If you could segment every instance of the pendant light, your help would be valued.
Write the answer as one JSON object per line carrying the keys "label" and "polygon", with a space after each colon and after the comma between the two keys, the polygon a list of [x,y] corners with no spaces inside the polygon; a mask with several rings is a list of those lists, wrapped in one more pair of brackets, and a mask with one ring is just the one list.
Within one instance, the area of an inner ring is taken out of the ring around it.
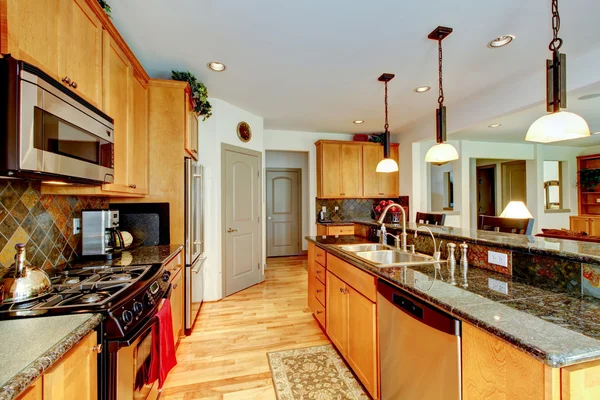
{"label": "pendant light", "polygon": [[384,73],[377,79],[381,82],[384,82],[385,90],[384,100],[385,106],[385,117],[384,132],[380,136],[382,139],[382,143],[384,147],[384,158],[378,164],[376,168],[376,172],[388,173],[395,172],[399,170],[396,160],[390,158],[390,145],[391,139],[389,130],[388,115],[388,87],[387,89],[388,82],[392,80],[395,76],[394,74]]}
{"label": "pendant light", "polygon": [[560,17],[558,9],[558,0],[551,0],[552,8],[552,22],[553,38],[549,45],[549,49],[552,53],[552,60],[546,60],[546,84],[547,88],[546,99],[547,112],[551,113],[538,118],[529,128],[525,140],[535,142],[548,143],[586,137],[590,136],[590,130],[586,121],[580,115],[560,110],[567,107],[566,82],[566,55],[559,52],[564,40],[558,37],[560,26]]}
{"label": "pendant light", "polygon": [[451,28],[439,26],[427,36],[429,39],[438,41],[438,61],[439,83],[438,109],[436,111],[436,140],[437,144],[430,148],[426,154],[425,161],[439,166],[458,159],[459,157],[457,150],[451,144],[445,143],[446,139],[446,108],[443,104],[444,99],[442,69],[442,62],[443,58],[442,49],[442,40],[448,36],[454,30]]}

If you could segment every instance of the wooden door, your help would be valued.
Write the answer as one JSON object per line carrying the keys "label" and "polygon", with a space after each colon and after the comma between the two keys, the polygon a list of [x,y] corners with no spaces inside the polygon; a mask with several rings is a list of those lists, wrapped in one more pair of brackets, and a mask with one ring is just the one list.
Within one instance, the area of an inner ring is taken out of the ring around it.
{"label": "wooden door", "polygon": [[368,299],[352,288],[348,286],[348,313],[349,317],[348,322],[348,337],[347,360],[354,372],[359,378],[367,390],[373,398],[378,398],[377,379],[377,338],[376,305]]}
{"label": "wooden door", "polygon": [[485,166],[483,167],[478,167],[476,172],[477,186],[477,214],[479,215],[496,216],[495,185],[495,166]]}
{"label": "wooden door", "polygon": [[527,204],[527,200],[526,191],[527,187],[526,182],[526,161],[515,161],[502,164],[502,189],[503,209],[507,206],[510,201],[521,201]]}
{"label": "wooden door", "polygon": [[590,222],[590,218],[586,217],[576,216],[571,216],[570,219],[570,229],[574,231],[582,231],[588,233],[589,235],[591,231]]}
{"label": "wooden door", "polygon": [[59,49],[59,18],[61,10],[60,4],[61,0],[2,0],[0,4],[0,11],[5,11],[7,15],[0,15],[1,28],[0,33],[0,51],[4,54],[10,54],[14,57],[39,67],[52,76],[58,79]]}
{"label": "wooden door", "polygon": [[43,374],[43,396],[44,400],[62,400],[66,399],[89,400],[97,399],[97,362],[98,354],[95,349],[97,345],[97,333],[93,331],[86,336],[59,361],[49,370]]}
{"label": "wooden door", "polygon": [[184,308],[184,287],[182,278],[183,274],[180,268],[179,270],[171,281],[172,288],[172,292],[170,300],[171,304],[172,312],[173,334],[175,346],[176,346],[183,327]]}
{"label": "wooden door", "polygon": [[600,236],[600,217],[589,217],[589,235],[592,236]]}
{"label": "wooden door", "polygon": [[259,221],[261,207],[259,174],[260,168],[259,156],[227,149],[222,160],[222,167],[225,172],[225,178],[223,183],[225,216],[222,226],[224,237],[225,282],[224,287],[224,295],[227,296],[261,282],[262,276],[260,264],[261,232]]}
{"label": "wooden door", "polygon": [[102,63],[103,51],[103,27],[101,22],[84,0],[61,0],[61,7],[59,25],[59,75],[61,79],[68,78],[71,83],[67,87],[85,98],[98,108],[102,108],[102,81],[103,67]]}
{"label": "wooden door", "polygon": [[340,196],[347,198],[357,198],[363,196],[363,188],[362,184],[363,180],[362,174],[363,170],[362,163],[362,146],[353,144],[342,144],[340,151],[340,178],[341,182],[340,189],[341,189]]}
{"label": "wooden door", "polygon": [[[399,172],[393,172],[391,173],[378,173],[379,183],[379,190],[382,197],[399,197]],[[398,164],[399,158],[399,146],[391,146],[390,151],[390,158],[394,159]],[[383,157],[383,150],[382,152],[382,159]]]}
{"label": "wooden door", "polygon": [[131,131],[129,136],[127,162],[128,162],[128,184],[132,186],[130,192],[140,194],[148,194],[148,170],[149,158],[148,135],[148,92],[145,81],[135,72],[132,78],[132,103],[130,119],[131,121]]}
{"label": "wooden door", "polygon": [[342,355],[346,356],[348,343],[348,301],[347,288],[346,284],[331,272],[327,271],[326,276],[326,333]]}
{"label": "wooden door", "polygon": [[299,230],[300,222],[299,211],[300,205],[298,185],[299,181],[298,171],[267,171],[266,176],[266,193],[267,199],[266,203],[267,223],[267,257],[282,256],[290,256],[299,254]]}
{"label": "wooden door", "polygon": [[132,88],[133,74],[131,64],[122,50],[106,31],[104,37],[104,66],[103,71],[104,75],[103,110],[114,119],[114,183],[102,186],[104,190],[114,191],[129,192],[128,171],[128,157],[129,153],[128,144],[128,137],[130,130],[129,124],[131,112],[130,108],[132,104],[130,97],[133,92]]}
{"label": "wooden door", "polygon": [[380,189],[379,181],[384,174],[376,172],[376,168],[380,160],[383,159],[383,146],[364,145],[362,146],[363,162],[363,197],[374,198],[382,197],[382,193]]}
{"label": "wooden door", "polygon": [[341,172],[340,168],[341,146],[338,144],[326,143],[322,143],[318,152],[320,157],[318,161],[318,166],[320,166],[321,190],[319,197],[324,198],[333,198],[340,197],[341,189],[341,185],[340,176]]}

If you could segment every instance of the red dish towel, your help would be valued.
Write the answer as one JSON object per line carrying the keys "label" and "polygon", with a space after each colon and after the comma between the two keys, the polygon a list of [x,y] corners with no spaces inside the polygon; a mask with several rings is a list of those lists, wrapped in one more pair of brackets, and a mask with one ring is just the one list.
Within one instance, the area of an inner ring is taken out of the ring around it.
{"label": "red dish towel", "polygon": [[172,323],[172,316],[171,307],[169,299],[165,299],[162,307],[156,315],[159,322],[152,327],[152,345],[151,358],[148,376],[148,383],[152,383],[158,379],[159,384],[158,388],[161,389],[170,370],[177,365],[174,342]]}

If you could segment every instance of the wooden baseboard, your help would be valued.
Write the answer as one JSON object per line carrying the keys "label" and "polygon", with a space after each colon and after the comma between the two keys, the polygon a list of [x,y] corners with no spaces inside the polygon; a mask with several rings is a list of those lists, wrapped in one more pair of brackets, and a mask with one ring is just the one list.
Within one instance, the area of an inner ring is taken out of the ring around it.
{"label": "wooden baseboard", "polygon": [[301,250],[298,255],[301,256],[309,255],[308,254],[308,250]]}

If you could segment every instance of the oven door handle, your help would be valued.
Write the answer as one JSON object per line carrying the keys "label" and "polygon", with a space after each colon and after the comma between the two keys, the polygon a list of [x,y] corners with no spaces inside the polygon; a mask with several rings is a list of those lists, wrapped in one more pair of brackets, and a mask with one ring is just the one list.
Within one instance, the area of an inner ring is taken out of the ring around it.
{"label": "oven door handle", "polygon": [[[118,349],[125,347],[130,346],[134,343],[143,335],[147,333],[149,329],[151,329],[154,325],[158,323],[158,317],[154,316],[146,322],[133,336],[127,339],[120,340],[117,342],[118,346]],[[172,285],[169,285],[165,293],[165,297],[161,300],[161,304],[156,308],[161,309],[163,301],[169,297],[166,296],[170,295]]]}

